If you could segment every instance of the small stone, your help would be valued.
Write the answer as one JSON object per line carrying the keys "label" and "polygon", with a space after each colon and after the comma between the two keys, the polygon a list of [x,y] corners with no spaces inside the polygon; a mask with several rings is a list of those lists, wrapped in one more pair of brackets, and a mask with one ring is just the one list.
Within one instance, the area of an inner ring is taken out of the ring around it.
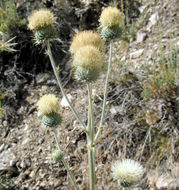
{"label": "small stone", "polygon": [[32,171],[29,176],[32,178],[35,176],[35,171]]}
{"label": "small stone", "polygon": [[20,164],[20,166],[23,170],[24,169],[26,168],[26,164],[23,160]]}
{"label": "small stone", "polygon": [[149,21],[150,21],[152,25],[155,25],[157,22],[159,18],[159,16],[158,12],[153,14],[152,14],[150,18],[149,17]]}
{"label": "small stone", "polygon": [[[62,100],[61,101],[61,106],[65,108],[68,107],[70,107],[65,97],[63,96]],[[67,96],[70,102],[72,100],[72,96],[69,94],[67,94]]]}
{"label": "small stone", "polygon": [[39,139],[38,144],[40,145],[44,142],[44,138],[40,138],[42,139]]}
{"label": "small stone", "polygon": [[174,163],[172,168],[171,171],[173,177],[178,178],[179,178],[179,162],[175,162],[177,163]]}
{"label": "small stone", "polygon": [[121,59],[121,61],[125,61],[126,60],[126,56],[123,56]]}
{"label": "small stone", "polygon": [[137,43],[139,43],[143,42],[146,37],[146,33],[140,32],[138,32],[137,35],[137,40],[136,38]]}
{"label": "small stone", "polygon": [[41,89],[43,91],[47,91],[48,87],[44,85],[43,85]]}
{"label": "small stone", "polygon": [[112,106],[110,110],[111,114],[116,114],[117,112],[116,108],[113,106]]}
{"label": "small stone", "polygon": [[0,147],[0,152],[2,152],[4,150],[5,144],[2,144]]}
{"label": "small stone", "polygon": [[139,10],[141,14],[143,13],[147,6],[145,5],[140,7],[139,6]]}
{"label": "small stone", "polygon": [[5,119],[3,122],[3,126],[6,127],[8,127],[8,123]]}
{"label": "small stone", "polygon": [[10,160],[9,165],[13,167],[14,166],[15,166],[17,161],[15,160]]}
{"label": "small stone", "polygon": [[25,138],[21,144],[23,145],[28,144],[29,144],[30,140],[30,138]]}
{"label": "small stone", "polygon": [[143,53],[144,49],[140,49],[134,52],[130,53],[130,58],[133,59],[140,57]]}
{"label": "small stone", "polygon": [[158,13],[154,13],[154,15],[153,13],[149,19],[149,22],[146,28],[148,32],[150,32],[152,27],[152,26],[156,24],[159,18],[159,17]]}

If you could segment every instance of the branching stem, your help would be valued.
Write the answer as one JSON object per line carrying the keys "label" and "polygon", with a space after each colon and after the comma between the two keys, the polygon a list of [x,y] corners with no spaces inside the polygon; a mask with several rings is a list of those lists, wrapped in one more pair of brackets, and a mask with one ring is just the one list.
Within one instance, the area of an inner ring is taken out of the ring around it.
{"label": "branching stem", "polygon": [[105,85],[104,94],[103,105],[101,118],[99,126],[94,140],[94,144],[95,144],[101,132],[104,120],[104,118],[106,107],[106,102],[108,94],[108,83],[111,70],[112,56],[112,42],[110,42],[110,49],[109,53],[108,68],[106,78]]}
{"label": "branching stem", "polygon": [[88,101],[89,105],[88,112],[88,131],[87,138],[88,154],[89,169],[90,173],[90,190],[95,190],[95,182],[96,178],[95,167],[95,154],[94,137],[94,132],[95,134],[94,125],[93,105],[92,92],[92,85],[90,82],[88,85],[87,83],[88,93]]}
{"label": "branching stem", "polygon": [[59,86],[63,95],[68,103],[77,120],[78,120],[81,125],[81,128],[86,132],[87,132],[86,127],[87,126],[83,123],[78,114],[69,100],[67,94],[66,96],[66,92],[65,92],[61,82],[61,80],[59,76],[59,74],[56,67],[55,62],[53,58],[53,55],[52,54],[49,39],[47,42],[47,52],[50,59],[51,64],[56,78]]}
{"label": "branching stem", "polygon": [[[75,179],[72,173],[71,172],[69,167],[67,163],[64,158],[63,156],[62,161],[66,169],[71,180],[73,187],[74,185],[75,190],[80,190],[75,181]],[[53,131],[55,139],[57,145],[59,150],[61,151],[60,145],[58,141],[57,134],[56,136],[56,131],[54,128]]]}

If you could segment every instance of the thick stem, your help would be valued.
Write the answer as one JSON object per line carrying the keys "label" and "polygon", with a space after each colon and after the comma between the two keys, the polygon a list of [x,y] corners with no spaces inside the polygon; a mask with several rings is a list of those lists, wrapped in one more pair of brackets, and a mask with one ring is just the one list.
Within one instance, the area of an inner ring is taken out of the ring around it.
{"label": "thick stem", "polygon": [[93,152],[93,148],[90,146],[88,146],[88,158],[89,162],[90,176],[90,190],[95,190],[95,168],[94,161]]}
{"label": "thick stem", "polygon": [[89,133],[87,135],[88,153],[89,170],[90,174],[90,190],[95,190],[95,181],[96,177],[95,170],[95,147],[93,146],[94,144],[94,116],[93,109],[92,92],[92,85],[91,83],[87,85],[88,89],[88,100],[89,104],[88,113],[88,131]]}
{"label": "thick stem", "polygon": [[112,42],[110,42],[110,49],[109,53],[108,68],[106,78],[105,85],[104,94],[103,105],[101,118],[98,130],[97,131],[94,141],[95,144],[101,132],[104,120],[105,111],[106,107],[106,102],[108,94],[108,83],[111,70],[112,56]]}
{"label": "thick stem", "polygon": [[95,131],[94,126],[94,120],[93,105],[92,90],[92,85],[90,82],[88,85],[87,83],[88,90],[88,94],[89,106],[90,120],[91,120],[90,123],[91,125],[90,130],[90,134],[92,142],[91,142],[93,146],[94,138],[94,133],[95,133],[94,129]]}
{"label": "thick stem", "polygon": [[[75,190],[80,190],[75,181],[73,174],[72,174],[68,165],[64,158],[62,158],[62,161],[65,167],[65,169],[66,169],[69,176],[71,180],[73,187],[74,185]],[[59,150],[61,151],[60,145],[58,141],[57,134],[56,136],[56,131],[57,130],[53,129],[55,140]]]}
{"label": "thick stem", "polygon": [[86,126],[79,117],[78,114],[69,100],[66,94],[62,85],[61,80],[59,76],[59,74],[56,67],[55,62],[52,55],[50,44],[49,39],[47,42],[47,47],[48,55],[50,59],[51,64],[53,69],[53,71],[57,80],[57,81],[62,93],[69,105],[76,118],[79,122],[81,124],[81,128],[86,132],[87,132],[86,127]]}

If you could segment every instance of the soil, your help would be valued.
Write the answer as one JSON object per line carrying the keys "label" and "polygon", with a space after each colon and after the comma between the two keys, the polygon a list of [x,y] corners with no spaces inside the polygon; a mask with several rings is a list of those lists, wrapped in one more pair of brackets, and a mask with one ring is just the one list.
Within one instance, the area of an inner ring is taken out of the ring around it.
{"label": "soil", "polygon": [[[172,171],[172,166],[179,162],[179,118],[178,93],[179,85],[175,87],[174,94],[162,95],[147,99],[140,97],[148,77],[145,68],[147,64],[150,68],[154,65],[153,57],[160,54],[160,47],[161,41],[165,49],[164,55],[170,52],[167,48],[169,44],[176,48],[178,55],[179,45],[179,0],[157,0],[129,1],[125,0],[125,10],[129,9],[129,22],[136,22],[135,35],[131,35],[129,41],[117,41],[113,43],[113,67],[109,85],[109,91],[105,121],[102,133],[97,143],[97,150],[96,159],[98,164],[97,177],[97,190],[114,190],[118,188],[111,175],[111,164],[116,160],[127,158],[139,161],[146,169],[145,176],[133,190],[145,190],[153,188],[148,177],[149,172],[157,168],[163,172]],[[3,52],[0,59],[1,85],[0,93],[4,93],[2,122],[0,130],[0,176],[10,176],[14,184],[8,189],[29,190],[65,190],[73,189],[70,180],[62,163],[55,163],[50,154],[57,148],[53,134],[51,130],[43,127],[38,116],[36,104],[40,97],[49,93],[55,94],[60,100],[63,98],[52,71],[48,57],[44,54],[45,47],[34,46],[31,33],[23,26],[17,34],[17,49],[21,50],[17,53],[11,53]],[[72,103],[85,124],[87,121],[87,90],[86,85],[73,79],[70,65],[72,61],[68,51],[71,38],[77,30],[96,29],[99,15],[103,6],[109,5],[110,1],[92,1],[89,5],[87,1],[69,1],[71,9],[65,13],[59,1],[33,1],[26,2],[29,7],[28,11],[22,5],[26,0],[17,4],[19,13],[27,17],[33,8],[44,7],[50,8],[58,15],[60,41],[52,41],[55,60],[62,71],[61,76],[66,93],[72,96]],[[89,190],[89,182],[87,158],[86,135],[78,126],[79,125],[70,109],[66,107],[61,107],[61,113],[63,117],[62,125],[56,129],[60,144],[65,153],[65,158],[74,174],[81,190]],[[95,125],[98,126],[102,106],[105,75],[104,75],[93,85]],[[151,110],[155,112],[155,118],[148,117],[145,113],[151,113]],[[106,42],[106,63],[109,45]],[[161,57],[157,56],[155,63],[159,62]],[[121,3],[116,1],[119,8]]]}

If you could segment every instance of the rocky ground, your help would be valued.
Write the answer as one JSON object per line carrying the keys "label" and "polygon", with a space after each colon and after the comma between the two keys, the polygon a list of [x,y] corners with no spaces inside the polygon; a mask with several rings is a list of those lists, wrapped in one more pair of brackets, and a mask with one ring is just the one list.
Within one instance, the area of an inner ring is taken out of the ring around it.
{"label": "rocky ground", "polygon": [[[111,172],[111,163],[116,160],[124,158],[130,158],[140,161],[146,169],[145,176],[135,190],[162,190],[166,189],[170,190],[179,189],[179,116],[179,104],[178,100],[179,92],[178,78],[175,82],[174,87],[160,92],[155,85],[147,80],[152,76],[154,68],[159,73],[163,71],[159,66],[161,61],[170,57],[175,60],[175,67],[179,69],[177,56],[179,52],[179,0],[144,0],[135,4],[136,9],[130,18],[134,20],[134,26],[130,26],[131,30],[123,41],[118,41],[113,44],[113,68],[110,82],[105,124],[102,134],[98,141],[97,150],[97,163],[100,165],[97,173],[97,190],[113,190],[117,189],[117,183],[112,179]],[[50,67],[49,62],[43,72],[35,72],[37,73],[30,82],[21,79],[17,90],[10,93],[11,89],[9,87],[7,95],[11,94],[7,101],[3,104],[4,114],[2,120],[0,146],[0,173],[2,177],[0,183],[0,189],[9,189],[3,186],[3,176],[10,175],[14,180],[12,189],[26,190],[65,190],[73,189],[62,163],[56,164],[51,157],[51,153],[56,147],[55,141],[51,131],[42,127],[37,112],[36,103],[42,95],[49,93],[54,93],[62,101],[63,98],[52,72],[48,71]],[[61,40],[64,42],[59,46],[55,44],[53,48],[55,52],[60,48],[64,50],[60,58],[56,58],[57,62],[62,60],[62,66],[66,65],[62,74],[63,81],[67,94],[71,95],[71,100],[83,121],[87,123],[87,90],[85,85],[71,79],[71,71],[69,67],[70,60],[68,50],[70,38],[80,25],[83,29],[95,28],[97,25],[95,16],[89,21],[88,16],[94,5],[100,10],[103,5],[106,6],[110,2],[100,1],[96,1],[88,4],[88,0],[83,2],[83,7],[80,7],[77,1],[70,1],[71,5],[76,4],[75,14],[83,14],[84,17],[80,17],[74,21],[79,24],[73,25],[73,31],[67,38],[65,35],[69,28],[61,33]],[[88,190],[88,173],[86,139],[85,133],[77,129],[78,123],[69,108],[61,101],[61,111],[63,118],[62,126],[58,128],[57,132],[61,146],[67,155],[66,159],[75,175],[77,182],[83,190]],[[100,80],[94,84],[95,120],[97,125],[99,121],[102,104],[104,80],[104,75]],[[43,54],[44,50],[38,47],[33,55],[37,56],[37,52],[40,52],[44,62],[48,62],[47,57]],[[152,86],[153,96],[148,96],[142,92]],[[50,7],[50,1],[44,1],[46,7]],[[176,74],[176,78],[179,77],[178,69],[172,75]],[[88,21],[91,24],[83,26],[83,23]],[[108,44],[106,44],[106,54],[108,54]],[[20,101],[13,100],[14,97],[19,99]],[[6,59],[9,55],[3,55]],[[37,69],[40,70],[39,64]]]}

